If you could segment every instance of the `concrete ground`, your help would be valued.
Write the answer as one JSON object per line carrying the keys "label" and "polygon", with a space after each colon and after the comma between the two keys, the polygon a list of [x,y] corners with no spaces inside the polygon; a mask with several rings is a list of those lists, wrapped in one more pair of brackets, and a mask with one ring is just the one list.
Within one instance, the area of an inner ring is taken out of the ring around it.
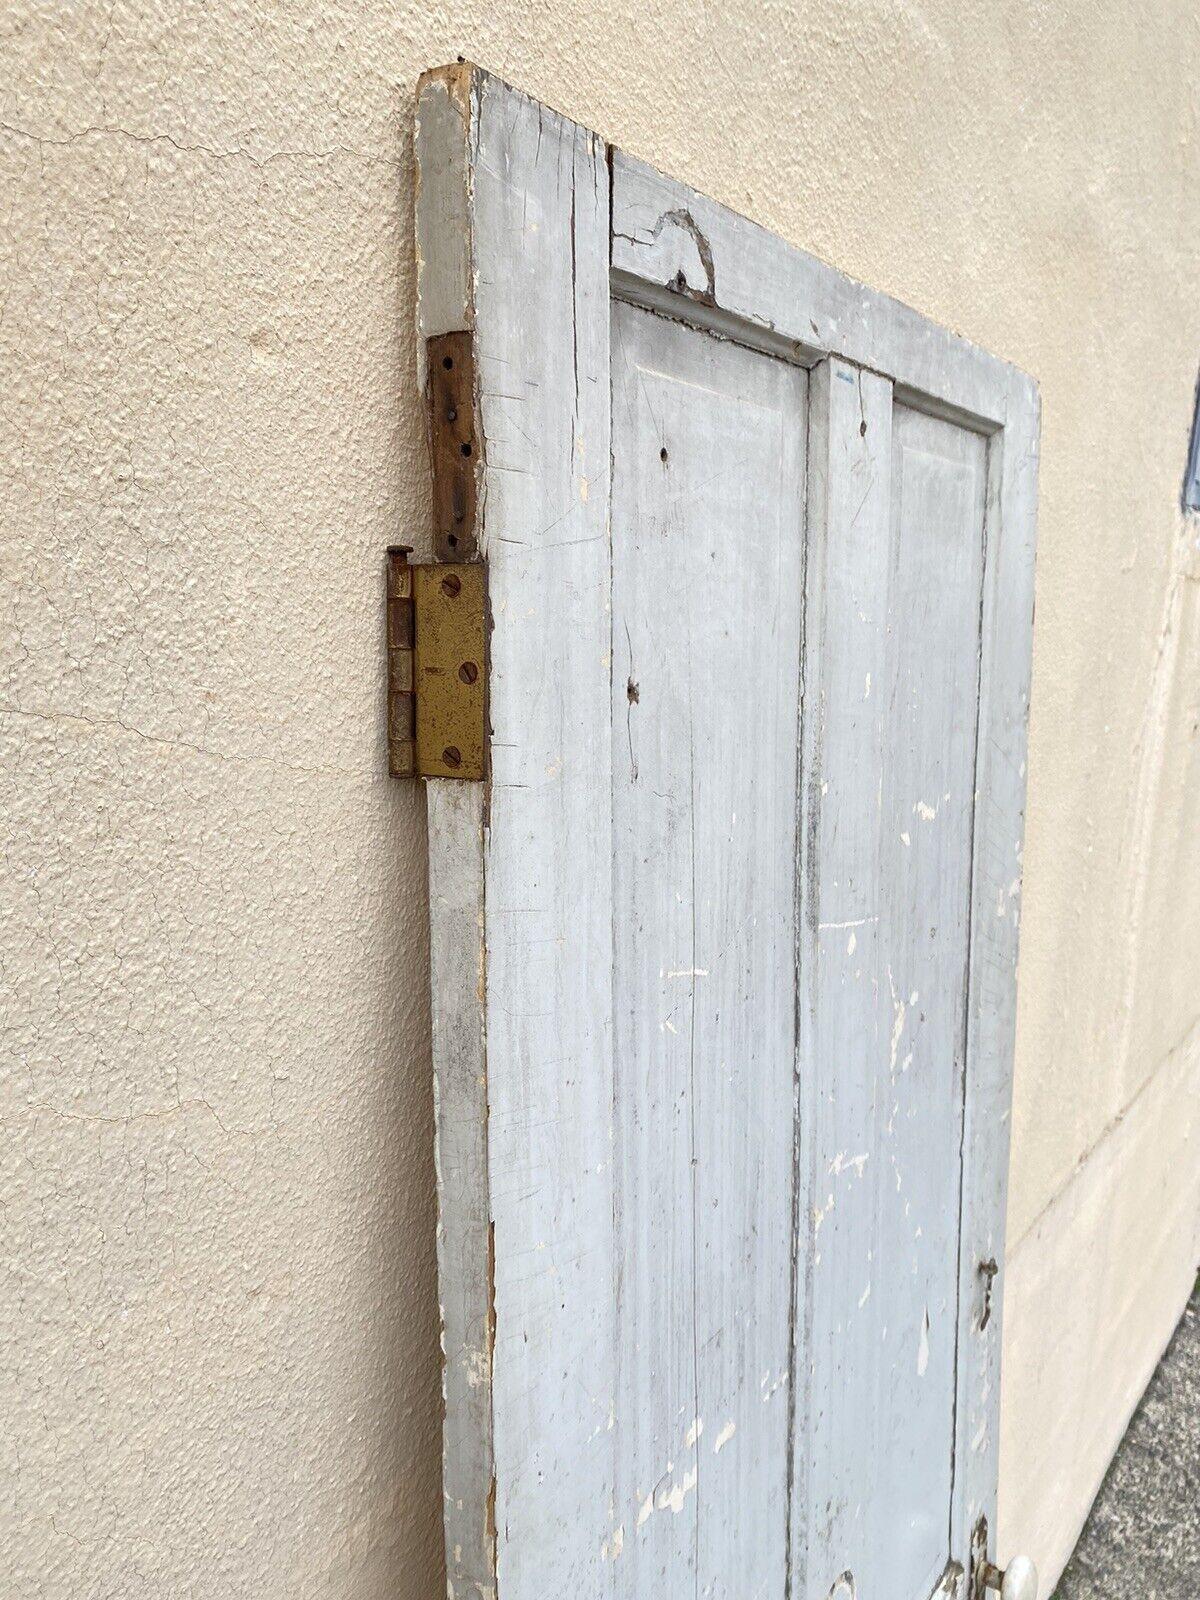
{"label": "concrete ground", "polygon": [[1074,1553],[1056,1589],[1054,1600],[1200,1600],[1200,1279],[1195,1292],[1108,1471]]}

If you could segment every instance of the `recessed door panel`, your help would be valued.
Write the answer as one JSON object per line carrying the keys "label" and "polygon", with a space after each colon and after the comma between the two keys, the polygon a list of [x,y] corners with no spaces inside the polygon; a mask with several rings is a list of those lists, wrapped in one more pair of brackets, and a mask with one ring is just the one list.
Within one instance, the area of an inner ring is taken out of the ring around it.
{"label": "recessed door panel", "polygon": [[796,1443],[806,1597],[820,1600],[841,1590],[859,1600],[924,1600],[953,1569],[951,1542],[966,1013],[986,454],[983,438],[895,403],[888,381],[835,362],[822,372],[814,397],[820,451],[810,549],[810,654],[820,723],[806,730],[805,940],[802,950],[801,1114],[807,1188],[800,1312],[808,1392]]}
{"label": "recessed door panel", "polygon": [[616,306],[613,321],[613,755],[615,1092],[618,1390],[613,1442],[622,1551],[614,1566],[618,1594],[641,1600],[695,1593],[736,1600],[783,1595],[786,1580],[795,1084],[795,866],[807,373],[631,307]]}

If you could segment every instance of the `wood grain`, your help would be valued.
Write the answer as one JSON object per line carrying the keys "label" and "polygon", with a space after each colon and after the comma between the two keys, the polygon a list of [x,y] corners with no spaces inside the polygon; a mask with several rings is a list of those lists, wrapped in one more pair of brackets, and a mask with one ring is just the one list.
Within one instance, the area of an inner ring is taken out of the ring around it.
{"label": "wood grain", "polygon": [[807,375],[801,370],[626,306],[614,309],[613,636],[614,808],[614,996],[616,1033],[618,1325],[617,1514],[625,1529],[619,1594],[646,1600],[665,1594],[725,1593],[733,1572],[744,1595],[781,1595],[786,1575],[795,1024],[794,998],[796,790]]}

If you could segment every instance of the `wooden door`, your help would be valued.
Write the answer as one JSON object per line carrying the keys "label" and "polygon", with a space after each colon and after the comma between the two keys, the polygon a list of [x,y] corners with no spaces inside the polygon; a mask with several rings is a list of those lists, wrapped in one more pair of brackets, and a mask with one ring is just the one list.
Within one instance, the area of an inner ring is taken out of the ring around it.
{"label": "wooden door", "polygon": [[445,1381],[447,1563],[454,1596],[906,1600],[964,1594],[994,1518],[1000,1312],[1031,611],[1037,403],[1030,380],[467,66],[423,79],[418,110],[420,333],[473,336],[477,520],[454,553],[486,562],[490,617],[488,780],[427,784]]}

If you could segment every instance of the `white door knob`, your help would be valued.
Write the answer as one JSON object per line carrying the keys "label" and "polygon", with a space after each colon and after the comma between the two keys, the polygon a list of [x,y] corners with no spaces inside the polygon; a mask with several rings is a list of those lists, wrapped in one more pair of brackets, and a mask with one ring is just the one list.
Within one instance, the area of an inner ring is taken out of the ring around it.
{"label": "white door knob", "polygon": [[1002,1572],[990,1563],[984,1569],[984,1581],[986,1586],[999,1591],[1000,1600],[1037,1600],[1038,1582],[1036,1567],[1030,1558],[1017,1555]]}

